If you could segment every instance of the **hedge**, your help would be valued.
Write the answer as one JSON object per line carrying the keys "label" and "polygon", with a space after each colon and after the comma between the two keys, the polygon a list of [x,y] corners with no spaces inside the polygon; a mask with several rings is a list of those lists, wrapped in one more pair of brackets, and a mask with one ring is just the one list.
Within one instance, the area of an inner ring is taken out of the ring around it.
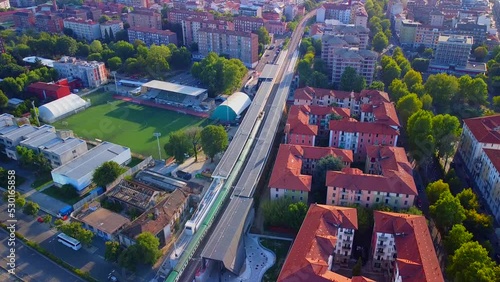
{"label": "hedge", "polygon": [[[49,252],[43,248],[37,243],[29,240],[25,238],[21,233],[15,232],[15,236],[22,241],[28,246],[34,249],[40,253],[54,262],[65,268],[81,278],[91,282],[99,282],[91,276],[89,272],[83,271],[70,265],[58,257]],[[0,226],[7,231],[8,231],[6,224],[0,223]]]}

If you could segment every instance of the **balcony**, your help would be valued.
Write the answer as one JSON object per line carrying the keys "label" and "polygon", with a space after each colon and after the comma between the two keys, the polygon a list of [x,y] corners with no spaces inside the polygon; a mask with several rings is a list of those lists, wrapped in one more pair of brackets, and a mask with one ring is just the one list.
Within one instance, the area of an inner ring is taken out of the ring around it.
{"label": "balcony", "polygon": [[384,252],[382,248],[378,248],[380,249],[377,249],[376,253],[379,254],[383,254]]}
{"label": "balcony", "polygon": [[346,250],[350,250],[351,248],[351,246],[349,245],[342,245],[342,249]]}
{"label": "balcony", "polygon": [[386,241],[390,238],[389,237],[385,236],[380,236],[379,235],[378,240],[382,241]]}
{"label": "balcony", "polygon": [[351,229],[345,229],[344,234],[352,234],[355,232]]}

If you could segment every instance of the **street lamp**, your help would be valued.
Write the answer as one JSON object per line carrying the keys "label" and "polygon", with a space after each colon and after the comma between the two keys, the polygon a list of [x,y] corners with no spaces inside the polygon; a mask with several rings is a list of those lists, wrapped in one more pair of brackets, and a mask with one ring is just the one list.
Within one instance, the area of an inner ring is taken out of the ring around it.
{"label": "street lamp", "polygon": [[152,135],[155,136],[157,138],[157,142],[159,154],[159,157],[160,161],[162,159],[161,156],[161,152],[159,138],[161,135],[161,133],[157,132],[156,132]]}
{"label": "street lamp", "polygon": [[115,89],[115,93],[118,94],[119,94],[117,88],[116,73],[116,71],[112,71],[111,73],[112,73],[114,77]]}

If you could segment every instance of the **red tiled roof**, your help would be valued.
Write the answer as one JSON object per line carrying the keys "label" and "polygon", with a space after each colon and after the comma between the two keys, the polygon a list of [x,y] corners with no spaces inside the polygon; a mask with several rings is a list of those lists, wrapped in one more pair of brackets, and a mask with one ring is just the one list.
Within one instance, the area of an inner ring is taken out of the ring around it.
{"label": "red tiled roof", "polygon": [[373,106],[373,111],[375,118],[377,122],[382,122],[390,126],[400,126],[399,118],[398,117],[393,103],[383,102],[381,103]]}
{"label": "red tiled roof", "polygon": [[289,115],[287,121],[287,133],[291,134],[312,135],[318,135],[318,125],[309,125],[309,118],[307,114],[303,112],[299,106],[292,105],[290,108]]}
{"label": "red tiled roof", "polygon": [[299,147],[302,151],[302,156],[307,159],[313,159],[318,160],[326,156],[331,155],[335,157],[339,157],[343,162],[352,163],[353,161],[353,154],[352,150],[341,149],[337,148],[329,147],[319,147],[309,146],[293,145],[289,145]]}
{"label": "red tiled roof", "polygon": [[466,119],[465,118],[464,122],[477,140],[482,143],[489,143],[500,144],[500,114],[491,116]]}
{"label": "red tiled roof", "polygon": [[[396,262],[400,274],[405,282],[417,282],[421,281],[434,282],[442,282],[444,280],[429,231],[426,220],[424,216],[403,214],[388,212],[374,211],[374,237],[377,232],[383,233],[387,233],[395,235],[395,242],[397,253],[397,258]],[[396,233],[404,233],[397,236]]]}
{"label": "red tiled roof", "polygon": [[287,146],[286,144],[282,144],[278,152],[268,186],[269,188],[273,188],[295,190],[309,192],[311,189],[312,176],[300,174],[302,165],[302,159],[300,158],[300,154],[294,146]]}
{"label": "red tiled roof", "polygon": [[362,98],[366,97],[367,98],[372,102],[390,102],[390,99],[388,93],[382,91],[376,90],[363,90],[359,93],[359,97]]}
{"label": "red tiled roof", "polygon": [[361,170],[349,168],[351,169],[343,169],[341,172],[337,171],[328,171],[326,178],[326,186],[331,187],[338,187],[356,191],[360,190],[389,193],[395,193],[411,195],[419,195],[414,182],[412,176],[405,172],[389,170],[383,175],[364,174]]}
{"label": "red tiled roof", "polygon": [[382,171],[386,171],[390,170],[397,171],[406,172],[411,175],[412,173],[412,168],[408,160],[405,149],[403,147],[399,147],[376,145],[370,145],[366,147],[367,155],[368,159],[374,158],[376,162],[380,164]]}
{"label": "red tiled roof", "polygon": [[37,90],[56,91],[60,89],[61,88],[68,88],[68,86],[41,82],[37,82],[30,84],[28,87],[28,91],[36,89]]}
{"label": "red tiled roof", "polygon": [[312,204],[310,207],[292,247],[285,261],[277,281],[281,282],[290,281],[313,281],[317,282],[330,281],[373,281],[366,278],[353,280],[333,272],[328,269],[328,264],[329,256],[334,253],[335,247],[337,241],[338,227],[342,228],[357,229],[358,225],[357,220],[357,210],[353,208]]}
{"label": "red tiled roof", "polygon": [[352,132],[367,133],[375,134],[394,135],[399,135],[399,131],[385,124],[375,123],[360,122],[349,120],[331,120],[329,124],[329,129],[336,131]]}
{"label": "red tiled roof", "polygon": [[492,163],[495,168],[500,172],[500,150],[488,149],[483,149],[485,153]]}

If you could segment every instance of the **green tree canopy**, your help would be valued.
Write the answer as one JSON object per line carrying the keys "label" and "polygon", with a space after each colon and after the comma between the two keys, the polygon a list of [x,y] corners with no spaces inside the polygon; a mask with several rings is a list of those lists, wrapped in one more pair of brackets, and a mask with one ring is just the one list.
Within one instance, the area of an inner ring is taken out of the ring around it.
{"label": "green tree canopy", "polygon": [[59,230],[67,235],[76,239],[82,243],[82,244],[87,246],[91,245],[94,234],[93,232],[87,229],[83,228],[81,223],[79,222],[74,221],[68,224],[64,224],[58,227]]}
{"label": "green tree canopy", "polygon": [[429,59],[417,58],[413,60],[411,64],[413,69],[416,71],[421,72],[426,72],[429,66],[430,62],[430,60]]}
{"label": "green tree canopy", "polygon": [[456,281],[476,281],[481,282],[498,281],[499,277],[498,276],[500,272],[497,265],[491,259],[488,254],[488,251],[476,241],[472,241],[463,244],[455,251],[454,255],[450,257],[450,261],[447,270],[450,275],[450,278]]}
{"label": "green tree canopy", "polygon": [[120,248],[120,243],[116,241],[107,241],[105,244],[105,254],[104,256],[107,261],[116,262],[118,259],[122,251],[121,246]]}
{"label": "green tree canopy", "polygon": [[483,61],[486,57],[488,53],[488,51],[485,46],[480,46],[475,49],[474,50],[474,57],[475,57],[477,61]]}
{"label": "green tree canopy", "polygon": [[339,157],[335,157],[331,155],[323,157],[316,163],[313,173],[313,177],[316,189],[320,189],[325,187],[327,171],[341,171],[344,166],[343,162]]}
{"label": "green tree canopy", "polygon": [[3,92],[4,91],[0,90],[0,107],[4,108],[5,106],[6,108],[9,99],[8,98]]}
{"label": "green tree canopy", "polygon": [[125,172],[125,169],[123,168],[117,163],[113,161],[107,161],[109,162],[104,162],[102,165],[95,169],[95,170],[92,177],[92,182],[96,184],[97,186],[104,187],[109,184],[111,183],[118,178],[118,176]]}
{"label": "green tree canopy", "polygon": [[435,141],[433,136],[432,123],[433,114],[431,112],[420,110],[409,117],[407,124],[407,132],[410,145],[410,149],[412,156],[416,159],[419,164],[423,164],[427,163],[434,154],[435,150]]}
{"label": "green tree canopy", "polygon": [[160,243],[158,238],[149,232],[143,232],[137,236],[136,241],[136,245],[138,246],[139,260],[141,262],[152,265],[156,262],[161,255],[159,248]]}
{"label": "green tree canopy", "polygon": [[201,134],[202,128],[200,127],[189,127],[184,131],[192,147],[191,152],[194,154],[195,160],[196,163],[198,160],[198,151],[201,139]]}
{"label": "green tree canopy", "polygon": [[423,80],[421,75],[419,72],[412,70],[410,70],[404,75],[403,80],[403,81],[406,85],[408,89],[412,89],[413,86],[418,84],[422,84]]}
{"label": "green tree canopy", "polygon": [[93,40],[90,45],[90,52],[93,53],[99,53],[103,51],[103,47],[100,41],[98,40]]}
{"label": "green tree canopy", "polygon": [[265,45],[269,44],[271,42],[271,38],[268,31],[267,30],[264,26],[261,26],[257,31],[258,38],[258,42]]}
{"label": "green tree canopy", "polygon": [[120,57],[119,57],[116,56],[111,58],[107,61],[109,69],[113,71],[115,71],[121,68],[122,64],[122,61]]}
{"label": "green tree canopy", "polygon": [[223,127],[219,125],[219,126],[214,125],[210,125],[206,127],[201,131],[201,143],[203,150],[208,157],[210,157],[212,162],[216,154],[223,152],[227,148],[228,144],[228,138],[227,133]]}
{"label": "green tree canopy", "polygon": [[467,231],[465,227],[461,224],[455,224],[452,228],[449,233],[445,238],[444,243],[444,245],[449,255],[453,255],[455,251],[459,248],[464,244],[471,241],[473,237],[473,234]]}
{"label": "green tree canopy", "polygon": [[471,188],[467,188],[462,191],[456,195],[456,196],[459,200],[462,206],[467,210],[476,210],[480,207],[479,202],[477,198],[477,195],[473,192]]}
{"label": "green tree canopy", "polygon": [[388,38],[386,36],[383,32],[380,31],[373,37],[372,44],[374,51],[381,53],[379,52],[381,52],[388,46],[389,42]]}
{"label": "green tree canopy", "polygon": [[420,97],[420,99],[422,103],[422,109],[428,111],[430,111],[432,108],[432,101],[433,101],[432,97],[428,94],[426,93]]}
{"label": "green tree canopy", "polygon": [[458,79],[454,76],[449,75],[445,73],[441,73],[434,75],[430,75],[425,84],[425,88],[426,92],[430,94],[433,99],[434,106],[437,108],[440,113],[449,111],[450,106],[450,102],[459,89]]}
{"label": "green tree canopy", "polygon": [[403,125],[405,128],[409,117],[421,109],[422,109],[422,103],[419,99],[417,95],[413,93],[407,95],[400,98],[397,103],[396,108],[397,109]]}
{"label": "green tree canopy", "polygon": [[346,67],[343,73],[342,74],[340,82],[340,90],[345,91],[350,91],[359,92],[365,88],[366,88],[366,81],[361,75],[357,74],[356,70],[354,68],[350,67]]}
{"label": "green tree canopy", "polygon": [[432,118],[432,129],[436,148],[439,157],[446,158],[445,163],[445,167],[449,157],[454,154],[455,148],[455,143],[457,142],[460,135],[461,134],[460,123],[457,117],[447,114],[443,115],[437,115]]}
{"label": "green tree canopy", "polygon": [[177,131],[169,134],[169,138],[167,143],[164,146],[165,151],[169,156],[173,156],[178,164],[180,164],[184,162],[186,158],[185,155],[191,152],[192,148],[191,142],[190,140],[184,131]]}
{"label": "green tree canopy", "polygon": [[393,80],[400,78],[401,74],[401,69],[394,60],[390,59],[389,63],[384,67],[382,69],[382,80],[386,86],[391,84]]}
{"label": "green tree canopy", "polygon": [[384,83],[381,81],[373,81],[369,87],[367,88],[370,89],[382,91],[384,91],[385,87]]}
{"label": "green tree canopy", "polygon": [[463,75],[458,80],[459,86],[459,90],[454,99],[459,103],[468,103],[474,106],[482,106],[487,105],[488,93],[487,85],[482,78],[472,78],[468,75]]}
{"label": "green tree canopy", "polygon": [[390,84],[388,88],[388,92],[392,101],[399,101],[401,98],[406,96],[410,94],[410,93],[405,83],[400,79],[394,79]]}
{"label": "green tree canopy", "polygon": [[428,198],[430,205],[431,205],[437,202],[437,201],[444,192],[450,191],[449,185],[441,180],[442,179],[439,180],[428,184],[426,188],[426,194]]}
{"label": "green tree canopy", "polygon": [[455,224],[460,224],[466,219],[465,213],[465,209],[461,205],[459,200],[452,195],[450,191],[444,191],[440,196],[438,200],[429,208],[431,216],[434,218],[439,229],[446,232]]}
{"label": "green tree canopy", "polygon": [[31,215],[35,216],[38,214],[40,206],[36,203],[31,201],[28,201],[23,208],[23,213],[28,214],[26,215]]}

